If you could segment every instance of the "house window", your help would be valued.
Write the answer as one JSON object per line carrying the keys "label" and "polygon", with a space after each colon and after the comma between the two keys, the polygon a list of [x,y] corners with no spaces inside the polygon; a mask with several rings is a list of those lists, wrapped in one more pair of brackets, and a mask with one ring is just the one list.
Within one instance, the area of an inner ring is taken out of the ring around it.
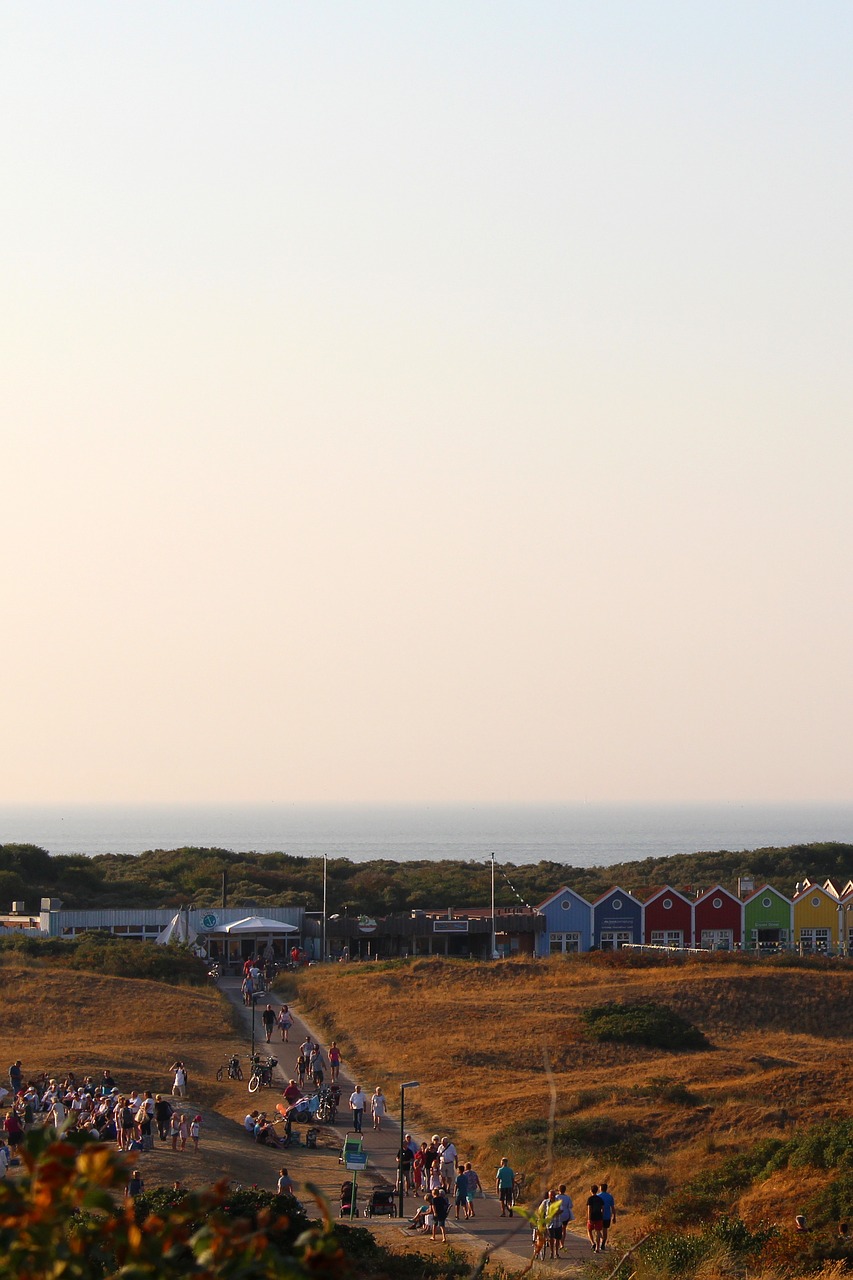
{"label": "house window", "polygon": [[561,904],[562,910],[569,910],[572,904],[570,900],[564,899]]}
{"label": "house window", "polygon": [[715,909],[719,909],[722,908],[723,903],[721,898],[717,897],[718,898],[713,899],[712,904]]}
{"label": "house window", "polygon": [[683,932],[679,930],[668,930],[666,931],[652,931],[651,936],[651,944],[671,947],[681,948],[683,944]]}
{"label": "house window", "polygon": [[559,932],[550,934],[549,942],[550,954],[578,953],[580,949],[580,933],[576,932]]}
{"label": "house window", "polygon": [[618,898],[613,900],[612,905],[612,909],[615,911],[619,911],[622,909],[623,905],[622,901]]}
{"label": "house window", "polygon": [[714,950],[731,950],[733,946],[733,931],[721,929],[705,929],[701,931],[701,940],[700,944],[703,949]]}
{"label": "house window", "polygon": [[633,942],[633,933],[630,929],[620,931],[603,931],[600,936],[600,946],[602,950],[615,950]]}
{"label": "house window", "polygon": [[668,910],[672,909],[673,903],[672,898],[667,898],[663,900],[662,905],[664,909]]}
{"label": "house window", "polygon": [[762,906],[766,909],[770,908],[772,904],[771,905],[771,900],[769,897],[765,897],[762,901]]}
{"label": "house window", "polygon": [[802,950],[806,952],[828,952],[830,948],[830,928],[804,928],[800,930],[800,939]]}

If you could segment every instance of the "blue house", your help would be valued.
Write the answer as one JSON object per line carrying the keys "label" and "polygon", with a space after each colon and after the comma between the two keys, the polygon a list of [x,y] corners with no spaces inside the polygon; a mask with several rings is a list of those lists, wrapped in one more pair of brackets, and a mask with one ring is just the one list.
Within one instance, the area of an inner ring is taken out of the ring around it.
{"label": "blue house", "polygon": [[639,943],[643,942],[642,927],[643,910],[641,901],[617,886],[613,888],[599,898],[592,904],[593,920],[593,945],[602,950],[616,950],[626,943]]}
{"label": "blue house", "polygon": [[590,903],[574,891],[565,886],[538,906],[537,911],[545,917],[545,928],[537,937],[537,954],[541,956],[590,950],[592,935],[592,907]]}

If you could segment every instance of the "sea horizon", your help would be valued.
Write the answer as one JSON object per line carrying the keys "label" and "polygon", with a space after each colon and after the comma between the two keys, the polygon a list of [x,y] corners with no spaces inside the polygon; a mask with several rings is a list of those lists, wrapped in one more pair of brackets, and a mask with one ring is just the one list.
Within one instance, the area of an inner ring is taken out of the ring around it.
{"label": "sea horizon", "polygon": [[354,861],[463,860],[490,858],[518,864],[550,861],[578,867],[601,866],[684,853],[748,850],[825,842],[853,842],[853,804],[585,804],[425,805],[405,804],[59,805],[0,805],[0,844],[32,843],[55,855],[137,854],[154,849],[213,847],[239,852],[282,852],[301,857],[345,857]]}

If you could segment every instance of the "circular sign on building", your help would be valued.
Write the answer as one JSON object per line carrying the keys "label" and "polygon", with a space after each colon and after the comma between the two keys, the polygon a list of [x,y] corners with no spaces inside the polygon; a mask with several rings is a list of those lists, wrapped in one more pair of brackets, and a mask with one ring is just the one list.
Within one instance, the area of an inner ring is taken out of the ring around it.
{"label": "circular sign on building", "polygon": [[201,924],[204,929],[209,930],[215,929],[218,923],[218,917],[213,912],[208,912],[202,917]]}

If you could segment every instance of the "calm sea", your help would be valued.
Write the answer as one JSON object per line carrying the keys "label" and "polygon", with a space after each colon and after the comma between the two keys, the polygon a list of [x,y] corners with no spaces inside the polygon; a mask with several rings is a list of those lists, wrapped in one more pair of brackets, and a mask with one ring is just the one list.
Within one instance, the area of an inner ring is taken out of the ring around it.
{"label": "calm sea", "polygon": [[358,862],[371,859],[484,859],[494,852],[499,860],[520,864],[548,860],[579,866],[606,865],[648,857],[700,851],[740,850],[826,841],[853,842],[853,806],[769,806],[747,805],[681,806],[587,805],[565,806],[267,806],[140,807],[98,806],[48,807],[0,806],[0,843],[24,842],[37,844],[55,854],[139,853],[148,849],[215,846],[236,851],[281,851],[302,856],[348,857]]}

